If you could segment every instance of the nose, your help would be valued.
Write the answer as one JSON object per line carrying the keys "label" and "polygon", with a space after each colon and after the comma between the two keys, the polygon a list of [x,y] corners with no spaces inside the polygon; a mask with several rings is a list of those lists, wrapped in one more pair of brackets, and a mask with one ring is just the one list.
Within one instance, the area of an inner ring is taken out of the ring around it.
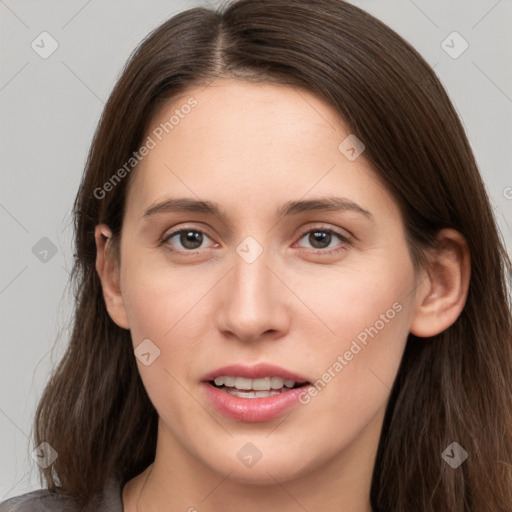
{"label": "nose", "polygon": [[219,298],[217,316],[218,327],[224,336],[249,342],[266,338],[276,339],[283,336],[288,332],[290,320],[290,309],[289,304],[291,293],[282,282],[287,280],[279,275],[278,265],[272,262],[268,254],[264,251],[255,261],[249,263],[235,253],[233,259],[233,266],[231,270],[223,280]]}

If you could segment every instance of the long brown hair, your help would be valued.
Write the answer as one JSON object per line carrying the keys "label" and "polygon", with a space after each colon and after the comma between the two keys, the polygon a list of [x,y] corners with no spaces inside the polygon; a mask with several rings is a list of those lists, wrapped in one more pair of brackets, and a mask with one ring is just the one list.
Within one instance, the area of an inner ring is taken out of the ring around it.
{"label": "long brown hair", "polygon": [[[238,0],[217,11],[196,7],[172,17],[151,33],[131,56],[107,103],[93,140],[74,208],[76,247],[72,276],[76,301],[73,331],[67,351],[49,381],[38,406],[34,426],[35,446],[46,440],[59,454],[54,463],[40,474],[49,489],[62,491],[85,503],[114,475],[124,483],[144,470],[154,460],[158,417],[139,376],[129,332],[118,327],[107,314],[95,265],[94,227],[106,222],[119,242],[130,174],[117,182],[106,195],[97,193],[142,144],[152,118],[162,104],[191,87],[219,77],[235,76],[262,82],[279,82],[308,88],[329,103],[367,147],[364,154],[401,208],[412,255],[417,264],[440,228],[455,228],[466,238],[471,254],[471,279],[467,300],[461,315],[451,327],[433,338],[421,339],[410,335],[387,409],[372,480],[371,503],[375,512],[506,512],[512,505],[512,320],[507,282],[511,274],[510,262],[501,242],[487,195],[463,127],[441,83],[423,58],[395,32],[362,10],[340,0]],[[455,470],[440,457],[444,449],[456,440],[470,456]]]}

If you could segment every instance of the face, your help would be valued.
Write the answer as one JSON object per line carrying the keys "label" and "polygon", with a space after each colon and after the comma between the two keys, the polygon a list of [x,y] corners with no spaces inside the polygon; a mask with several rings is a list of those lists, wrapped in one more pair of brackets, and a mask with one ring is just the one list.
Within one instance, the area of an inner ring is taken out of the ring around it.
{"label": "face", "polygon": [[[338,149],[350,132],[328,104],[306,90],[273,84],[256,84],[235,80],[217,80],[206,88],[191,89],[158,112],[147,135],[155,142],[131,178],[121,238],[120,288],[123,305],[111,314],[116,322],[130,329],[142,381],[159,415],[159,445],[233,479],[253,483],[290,480],[350,457],[350,453],[368,454],[368,445],[375,449],[392,383],[397,373],[414,312],[415,292],[418,280],[413,267],[398,205],[378,180],[363,154],[354,159],[359,147],[350,139]],[[201,208],[189,206],[198,200],[209,203]],[[174,116],[171,128],[161,129]]]}

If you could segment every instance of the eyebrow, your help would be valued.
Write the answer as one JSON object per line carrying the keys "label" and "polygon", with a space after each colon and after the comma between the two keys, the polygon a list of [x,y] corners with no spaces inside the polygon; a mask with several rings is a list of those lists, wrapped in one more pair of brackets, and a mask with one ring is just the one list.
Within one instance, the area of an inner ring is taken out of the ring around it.
{"label": "eyebrow", "polygon": [[[291,216],[312,211],[352,211],[361,214],[369,219],[374,219],[371,213],[354,202],[342,197],[324,197],[315,199],[289,201],[283,204],[277,211],[277,216],[282,217]],[[226,214],[217,204],[210,201],[197,200],[186,198],[170,198],[151,206],[146,209],[140,219],[146,220],[156,214],[176,212],[191,212],[207,214],[217,217],[226,222]]]}

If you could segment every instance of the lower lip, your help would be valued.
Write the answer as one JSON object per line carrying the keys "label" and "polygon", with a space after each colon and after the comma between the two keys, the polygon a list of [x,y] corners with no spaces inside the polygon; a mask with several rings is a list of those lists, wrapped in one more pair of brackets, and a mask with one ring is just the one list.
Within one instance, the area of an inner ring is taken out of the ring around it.
{"label": "lower lip", "polygon": [[269,421],[280,416],[294,405],[298,404],[298,396],[307,389],[307,385],[277,394],[266,397],[250,398],[243,398],[232,395],[215,387],[207,382],[204,382],[205,390],[208,397],[215,409],[225,416],[235,420],[249,422],[260,422]]}

